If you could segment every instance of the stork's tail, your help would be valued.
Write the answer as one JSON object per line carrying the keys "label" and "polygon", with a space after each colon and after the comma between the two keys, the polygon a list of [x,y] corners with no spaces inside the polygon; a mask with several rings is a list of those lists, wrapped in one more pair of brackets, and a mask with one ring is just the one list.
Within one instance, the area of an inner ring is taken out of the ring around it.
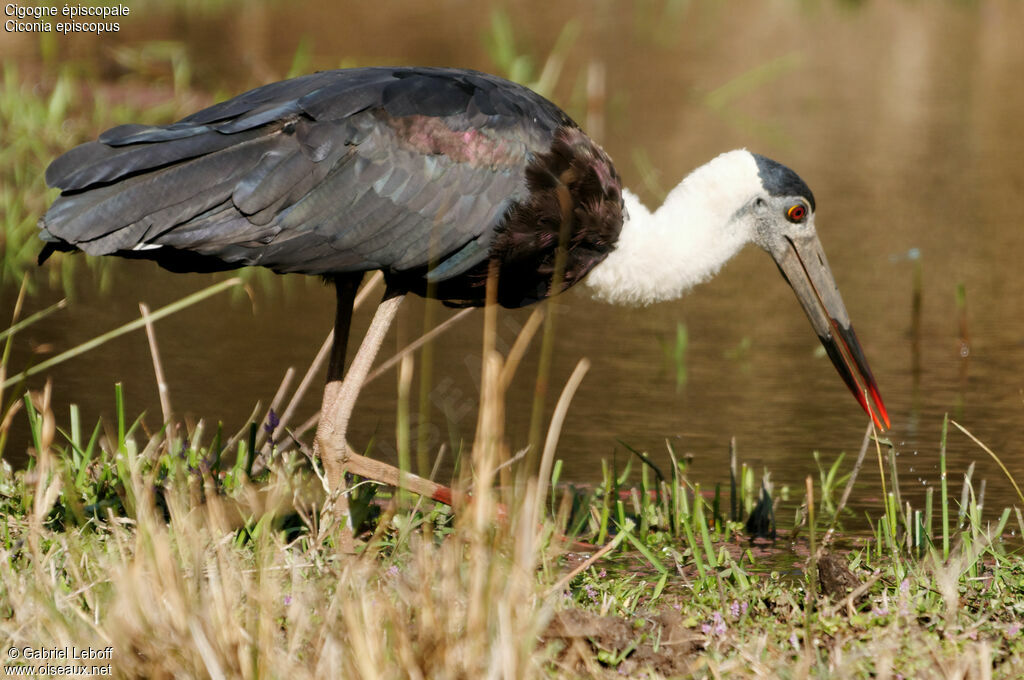
{"label": "stork's tail", "polygon": [[39,238],[45,243],[37,258],[37,265],[42,266],[50,256],[55,252],[73,252],[79,250],[75,246],[55,236],[48,231],[45,222],[42,218],[38,220]]}

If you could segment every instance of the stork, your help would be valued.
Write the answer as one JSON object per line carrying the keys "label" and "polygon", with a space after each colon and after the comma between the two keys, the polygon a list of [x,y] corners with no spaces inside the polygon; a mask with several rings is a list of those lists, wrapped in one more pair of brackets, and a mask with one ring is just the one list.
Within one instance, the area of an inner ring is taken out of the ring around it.
{"label": "stork", "polygon": [[[687,175],[653,213],[623,186],[610,158],[559,107],[527,88],[492,75],[464,69],[374,67],[326,71],[262,86],[165,126],[120,125],[57,158],[46,170],[46,182],[62,192],[38,223],[45,243],[39,262],[56,250],[149,259],[173,271],[215,271],[253,265],[326,277],[335,284],[337,299],[334,342],[316,439],[332,490],[342,484],[346,448],[345,433],[359,390],[403,297],[412,292],[459,306],[483,306],[489,279],[495,280],[497,303],[518,308],[554,295],[583,280],[596,298],[619,304],[642,305],[673,299],[713,275],[746,244],[755,243],[770,254],[793,289],[839,375],[879,428],[890,425],[887,413],[815,231],[815,196],[800,177],[786,166],[744,149],[724,153]],[[342,381],[354,292],[365,271],[382,270],[387,288],[365,337]]]}

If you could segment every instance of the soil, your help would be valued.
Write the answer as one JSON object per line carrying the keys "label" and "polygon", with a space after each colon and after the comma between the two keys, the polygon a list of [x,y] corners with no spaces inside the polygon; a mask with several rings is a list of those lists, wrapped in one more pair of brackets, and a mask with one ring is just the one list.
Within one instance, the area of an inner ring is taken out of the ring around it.
{"label": "soil", "polygon": [[[706,637],[684,626],[680,614],[672,610],[663,610],[644,617],[625,618],[601,615],[577,609],[571,609],[556,613],[543,636],[544,643],[561,642],[555,662],[569,672],[594,676],[631,676],[644,671],[652,672],[668,678],[688,674],[695,661],[695,654],[703,650]],[[599,653],[605,658],[597,662]]]}

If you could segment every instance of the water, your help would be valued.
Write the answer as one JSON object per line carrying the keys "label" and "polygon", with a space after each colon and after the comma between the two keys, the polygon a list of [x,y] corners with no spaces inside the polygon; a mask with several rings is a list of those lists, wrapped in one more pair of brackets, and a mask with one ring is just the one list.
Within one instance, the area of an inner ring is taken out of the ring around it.
{"label": "water", "polygon": [[[754,3],[741,7],[723,3],[591,3],[515,2],[509,6],[518,48],[545,55],[568,21],[578,26],[553,98],[596,129],[627,183],[651,205],[693,167],[724,150],[746,146],[797,169],[816,194],[820,237],[892,418],[905,493],[936,483],[940,423],[947,412],[995,450],[1018,478],[1024,474],[1019,451],[1024,413],[1024,319],[1015,311],[1024,297],[1024,236],[1019,201],[1024,189],[1024,101],[1021,3]],[[858,447],[867,421],[824,356],[799,307],[768,257],[751,247],[685,299],[644,309],[614,309],[573,292],[554,302],[558,327],[552,384],[557,392],[581,356],[594,362],[565,423],[559,448],[565,479],[596,481],[602,457],[623,464],[627,457],[619,439],[667,464],[666,439],[681,453],[693,453],[693,476],[706,484],[726,480],[728,438],[736,436],[741,459],[794,487],[815,470],[812,449],[828,460]],[[183,41],[198,84],[230,94],[285,74],[300,37],[308,37],[313,67],[378,63],[446,64],[496,70],[482,40],[492,20],[490,7],[453,1],[429,4],[380,3],[372,9],[301,2],[220,11],[138,10],[117,35],[59,43],[61,53],[107,75],[118,70],[102,47],[163,39]],[[239,430],[258,400],[268,403],[288,365],[303,372],[332,324],[333,295],[317,281],[290,277],[280,284],[254,286],[253,299],[220,297],[159,323],[158,334],[175,409]],[[140,299],[154,308],[212,282],[211,277],[171,275],[148,263],[125,262],[114,269],[111,295],[97,294],[94,277],[84,275],[73,306],[18,338],[13,365],[24,365],[33,346],[69,347],[137,316]],[[146,339],[137,333],[51,371],[60,419],[71,401],[81,405],[86,421],[113,411],[113,381],[124,381],[132,413],[146,409],[148,426],[157,427],[159,406]],[[475,426],[481,314],[475,314],[443,338],[435,351],[432,439],[471,438]],[[363,392],[351,430],[353,443],[376,438],[378,455],[387,458],[394,442],[395,377],[392,373]],[[987,483],[987,507],[1014,503],[1013,491],[986,454],[957,432],[949,437],[949,468],[955,481],[972,460]],[[511,388],[509,437],[514,449],[526,441],[537,345]],[[587,115],[583,92],[589,63],[604,65],[607,92],[603,123]],[[408,303],[384,353],[422,328],[423,301]],[[680,322],[687,328],[686,381],[679,391],[671,351]],[[499,339],[508,344],[530,312],[502,312]],[[857,503],[865,507],[878,499],[877,472],[865,472]],[[0,46],[11,58],[30,54],[34,43],[6,35]],[[911,313],[916,264],[922,272],[920,315]],[[7,451],[17,462],[25,440],[23,427]],[[959,283],[967,293],[963,319],[954,294]],[[40,309],[58,295],[44,292],[29,302]],[[4,290],[2,314],[9,315],[12,293]],[[356,317],[357,332],[366,326],[368,311]],[[318,406],[314,395],[303,416]]]}

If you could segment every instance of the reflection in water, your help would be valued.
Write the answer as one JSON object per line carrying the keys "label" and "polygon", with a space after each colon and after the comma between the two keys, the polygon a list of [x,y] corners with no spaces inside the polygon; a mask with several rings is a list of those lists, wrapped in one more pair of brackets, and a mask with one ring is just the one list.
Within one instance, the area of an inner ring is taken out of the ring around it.
{"label": "reflection in water", "polygon": [[[936,453],[942,416],[948,411],[997,452],[1018,476],[1024,463],[1012,456],[1021,443],[1024,322],[1013,305],[1024,298],[1024,230],[1020,230],[1019,201],[1024,185],[1024,105],[1021,3],[873,3],[853,9],[841,3],[756,3],[737,13],[723,3],[664,3],[576,3],[512,2],[510,15],[521,48],[546,54],[570,18],[580,23],[552,97],[582,119],[587,109],[585,81],[597,63],[605,75],[604,145],[646,204],[658,204],[655,186],[671,186],[695,166],[729,148],[747,147],[784,162],[809,181],[819,201],[818,229],[893,419],[892,439],[915,463],[903,469],[906,495],[938,480]],[[594,361],[564,427],[559,453],[566,461],[563,479],[595,480],[601,458],[627,459],[617,439],[665,458],[665,441],[694,456],[693,475],[709,482],[724,481],[730,436],[737,436],[740,459],[771,470],[777,483],[795,484],[814,471],[810,451],[818,448],[827,460],[858,447],[865,420],[826,361],[789,291],[762,255],[748,251],[684,300],[636,310],[614,309],[571,292],[549,306],[559,316],[552,384],[560,387],[581,355]],[[282,76],[301,37],[309,37],[314,67],[333,67],[340,62],[445,64],[495,70],[484,44],[492,16],[485,5],[448,0],[437,3],[381,3],[356,22],[341,5],[305,2],[202,15],[161,8],[132,20],[103,46],[167,38],[186,42],[198,83],[230,94]],[[258,287],[253,302],[217,298],[157,326],[174,403],[232,431],[242,426],[257,400],[268,402],[288,365],[304,371],[330,326],[332,295],[316,281],[287,277],[283,286]],[[87,275],[72,308],[19,338],[13,365],[27,363],[32,344],[74,345],[137,315],[137,300],[156,307],[210,283],[209,276],[173,276],[147,263],[122,263],[116,268],[112,297],[97,296]],[[86,420],[112,410],[113,380],[124,380],[132,409],[147,409],[152,427],[159,409],[145,338],[124,338],[52,372],[60,403],[79,402]],[[433,446],[472,438],[479,375],[480,315],[473,315],[436,345],[423,438]],[[390,376],[369,385],[357,408],[352,441],[374,441],[375,456],[393,455],[395,380]],[[949,436],[950,470],[979,461],[975,478],[988,478],[989,508],[1010,502],[1009,488],[990,461],[964,437]],[[514,449],[526,441],[536,354],[528,356],[511,388],[509,435]],[[420,332],[428,303],[410,304],[384,352]],[[677,369],[660,348],[674,345],[679,324],[687,327],[686,386],[676,392]],[[508,347],[530,312],[501,312],[499,341]],[[95,44],[61,43],[67,57],[94,60]],[[956,291],[961,282],[971,303],[958,307]],[[959,353],[969,324],[970,360]],[[891,258],[918,247],[921,260]],[[33,46],[0,45],[13,56]],[[50,302],[43,294],[31,303],[38,309]],[[452,312],[433,306],[435,321]],[[659,174],[643,175],[644,158]],[[865,489],[877,488],[877,479],[862,479]]]}

